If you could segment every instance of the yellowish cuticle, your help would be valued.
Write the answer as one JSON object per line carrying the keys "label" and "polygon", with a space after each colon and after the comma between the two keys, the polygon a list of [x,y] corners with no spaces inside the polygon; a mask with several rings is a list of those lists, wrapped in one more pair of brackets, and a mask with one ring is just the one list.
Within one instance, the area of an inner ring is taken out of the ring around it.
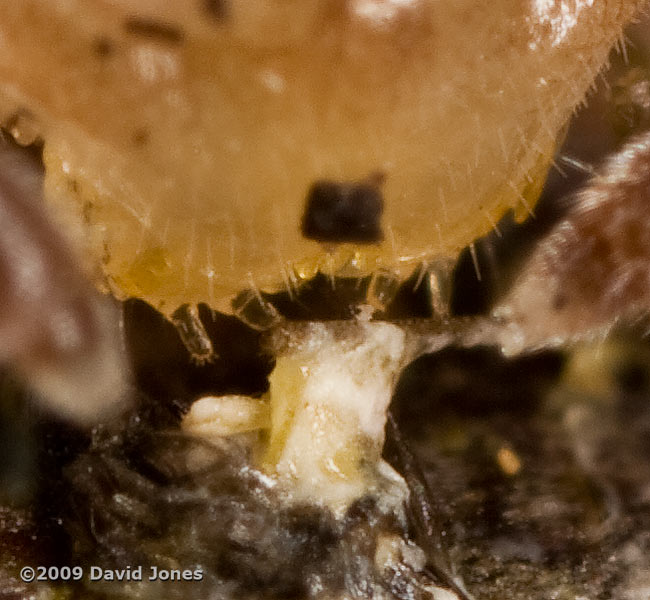
{"label": "yellowish cuticle", "polygon": [[262,462],[266,471],[273,471],[282,456],[289,435],[292,430],[292,425],[305,383],[305,377],[301,369],[301,363],[289,358],[279,358],[269,379],[270,383],[271,413],[271,428],[268,447]]}

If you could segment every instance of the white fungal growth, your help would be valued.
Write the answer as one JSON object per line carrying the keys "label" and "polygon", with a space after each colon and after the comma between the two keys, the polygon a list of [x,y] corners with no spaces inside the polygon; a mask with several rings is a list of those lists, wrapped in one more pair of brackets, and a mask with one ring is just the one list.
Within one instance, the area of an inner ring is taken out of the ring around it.
{"label": "white fungal growth", "polygon": [[222,397],[208,396],[199,399],[192,406],[190,411],[183,420],[183,429],[193,434],[211,438],[249,432],[264,428],[268,428],[270,424],[270,415],[267,403],[247,396],[231,395]]}
{"label": "white fungal growth", "polygon": [[182,424],[186,430],[205,437],[234,434],[269,427],[268,441],[261,453],[262,468],[275,477],[285,489],[289,500],[324,505],[340,515],[356,499],[374,491],[383,490],[381,501],[399,507],[407,494],[404,482],[381,458],[387,411],[396,377],[403,364],[405,347],[405,332],[397,326],[378,322],[359,322],[345,332],[325,323],[310,323],[294,334],[291,345],[280,354],[270,380],[270,423],[266,403],[262,400],[232,396],[217,398],[204,398],[196,402]]}

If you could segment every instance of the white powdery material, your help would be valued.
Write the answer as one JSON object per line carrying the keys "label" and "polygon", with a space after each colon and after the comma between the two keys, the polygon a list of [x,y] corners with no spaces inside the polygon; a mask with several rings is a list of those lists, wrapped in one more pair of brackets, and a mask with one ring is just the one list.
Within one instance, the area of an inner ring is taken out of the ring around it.
{"label": "white powdery material", "polygon": [[[361,323],[355,335],[341,339],[325,324],[312,324],[301,345],[285,357],[279,359],[276,371],[271,377],[271,401],[275,431],[271,436],[279,438],[275,472],[290,485],[290,494],[295,499],[326,505],[337,512],[343,510],[355,499],[373,490],[381,490],[403,498],[402,480],[394,475],[387,477],[380,458],[387,412],[395,380],[403,361],[405,336],[401,328],[385,323]],[[291,379],[293,372],[297,381],[286,387],[281,378]],[[294,391],[295,395],[285,393],[288,386]]]}
{"label": "white powdery material", "polygon": [[387,408],[391,397],[396,370],[400,367],[404,348],[404,333],[399,327],[384,323],[369,323],[362,326],[367,335],[360,340],[336,342],[323,326],[324,333],[319,361],[310,368],[303,396],[305,403],[311,406],[326,406],[342,414],[349,413],[357,418],[360,431],[374,440],[383,439]]}

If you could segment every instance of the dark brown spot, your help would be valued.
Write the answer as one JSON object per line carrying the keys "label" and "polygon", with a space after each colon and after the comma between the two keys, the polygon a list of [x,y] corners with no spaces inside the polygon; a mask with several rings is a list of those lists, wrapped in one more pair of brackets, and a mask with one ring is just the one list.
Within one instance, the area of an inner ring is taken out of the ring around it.
{"label": "dark brown spot", "polygon": [[110,263],[111,257],[111,253],[108,246],[107,242],[103,242],[103,250],[101,258],[101,261],[103,265],[107,265]]}
{"label": "dark brown spot", "polygon": [[565,294],[559,293],[554,297],[553,301],[552,306],[554,310],[558,311],[565,307],[567,303],[567,298]]}
{"label": "dark brown spot", "polygon": [[114,42],[110,39],[106,37],[100,37],[95,39],[92,45],[93,50],[96,55],[97,56],[102,59],[108,58],[114,54],[115,50],[115,46]]}
{"label": "dark brown spot", "polygon": [[76,179],[70,179],[68,180],[67,181],[67,186],[70,191],[75,194],[79,194],[79,185]]}
{"label": "dark brown spot", "polygon": [[124,26],[127,33],[136,36],[150,38],[163,43],[172,44],[178,44],[182,42],[184,37],[182,29],[174,24],[143,17],[131,17],[126,19]]}
{"label": "dark brown spot", "polygon": [[224,21],[229,15],[227,0],[201,0],[202,9],[212,20],[220,22]]}
{"label": "dark brown spot", "polygon": [[340,183],[329,181],[319,181],[314,184],[308,192],[305,211],[302,222],[302,234],[307,238],[322,242],[339,243],[347,242],[356,243],[375,243],[383,239],[380,220],[383,209],[383,198],[377,186],[365,182],[357,183]]}
{"label": "dark brown spot", "polygon": [[150,132],[145,128],[139,128],[134,131],[132,136],[133,144],[137,147],[143,146],[147,144],[150,138]]}
{"label": "dark brown spot", "polygon": [[87,201],[83,203],[82,210],[82,218],[84,223],[87,224],[91,224],[91,214],[93,207],[92,203],[88,201]]}

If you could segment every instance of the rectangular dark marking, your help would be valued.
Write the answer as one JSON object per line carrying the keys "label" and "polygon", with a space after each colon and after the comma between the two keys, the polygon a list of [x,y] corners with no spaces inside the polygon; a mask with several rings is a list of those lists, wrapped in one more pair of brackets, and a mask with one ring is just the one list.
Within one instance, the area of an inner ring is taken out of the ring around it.
{"label": "rectangular dark marking", "polygon": [[227,0],[201,0],[201,2],[204,12],[213,20],[221,22],[227,19],[228,15],[228,5]]}
{"label": "rectangular dark marking", "polygon": [[99,37],[94,40],[92,44],[93,50],[98,57],[103,58],[107,58],[114,54],[115,50],[115,45],[109,38],[105,37]]}
{"label": "rectangular dark marking", "polygon": [[383,238],[380,221],[383,209],[383,199],[379,188],[371,183],[361,182],[340,182],[320,180],[313,184],[308,192],[301,227],[302,233],[305,238],[327,243],[379,243]]}
{"label": "rectangular dark marking", "polygon": [[145,17],[128,17],[124,23],[124,28],[127,33],[132,35],[154,39],[158,41],[170,44],[179,44],[183,41],[184,37],[183,31],[179,26],[161,21]]}

